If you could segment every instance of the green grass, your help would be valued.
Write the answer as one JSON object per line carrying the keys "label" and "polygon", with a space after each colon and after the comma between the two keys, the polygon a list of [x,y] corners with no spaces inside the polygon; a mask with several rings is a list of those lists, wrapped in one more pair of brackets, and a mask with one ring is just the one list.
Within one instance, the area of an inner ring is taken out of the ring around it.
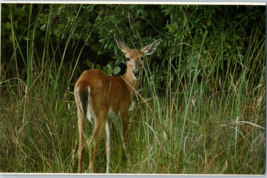
{"label": "green grass", "polygon": [[[265,87],[265,40],[257,38],[260,34],[255,30],[251,36],[251,41],[243,63],[238,58],[235,70],[225,69],[223,77],[216,71],[221,68],[219,61],[223,56],[218,46],[218,54],[212,60],[200,55],[202,48],[192,48],[192,60],[201,64],[201,69],[196,67],[194,71],[189,71],[185,68],[180,70],[180,74],[172,69],[176,68],[168,61],[169,57],[164,59],[168,64],[166,69],[167,73],[166,78],[168,85],[162,87],[158,82],[153,83],[151,77],[160,78],[162,73],[155,68],[149,68],[148,61],[144,61],[144,73],[140,95],[136,95],[136,103],[134,109],[129,112],[130,127],[129,134],[129,144],[131,163],[127,161],[121,142],[118,124],[114,123],[112,128],[111,173],[123,173],[220,174],[265,174]],[[17,64],[22,55],[20,45],[14,33],[14,54],[9,63],[3,63],[1,68],[6,69],[2,74],[0,112],[0,172],[16,172],[73,173],[77,172],[77,156],[78,134],[76,107],[72,91],[67,90],[72,79],[76,80],[79,76],[75,65],[63,63],[64,56],[63,54],[59,67],[54,58],[58,48],[50,45],[52,40],[47,31],[42,55],[36,55],[34,41],[28,43],[29,48],[26,59],[32,65],[26,69],[27,78],[23,80]],[[99,146],[99,152],[96,163],[99,172],[105,172],[106,166],[104,134]],[[83,170],[87,170],[89,165],[89,153],[87,147],[84,159]],[[87,142],[91,135],[92,128],[88,122],[87,131]],[[29,36],[34,34],[37,26],[31,26],[34,30],[27,30]],[[198,70],[204,70],[206,75],[199,79]],[[52,55],[48,49],[54,49]],[[211,60],[208,65],[203,62]],[[6,76],[15,76],[10,79]]]}

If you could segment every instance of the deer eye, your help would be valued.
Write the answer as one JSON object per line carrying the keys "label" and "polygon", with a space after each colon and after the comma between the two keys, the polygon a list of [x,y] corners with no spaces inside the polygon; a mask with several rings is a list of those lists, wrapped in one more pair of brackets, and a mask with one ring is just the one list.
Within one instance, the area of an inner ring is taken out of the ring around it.
{"label": "deer eye", "polygon": [[126,58],[127,61],[130,61],[130,58]]}

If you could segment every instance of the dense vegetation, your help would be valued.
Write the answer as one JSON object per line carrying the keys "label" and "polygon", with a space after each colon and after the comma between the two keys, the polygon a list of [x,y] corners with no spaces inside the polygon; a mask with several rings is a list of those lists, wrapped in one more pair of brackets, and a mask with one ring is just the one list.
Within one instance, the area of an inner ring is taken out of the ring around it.
{"label": "dense vegetation", "polygon": [[[136,95],[135,104],[129,113],[130,119],[129,144],[131,155],[131,162],[126,161],[117,125],[114,123],[112,134],[111,173],[215,173],[238,174],[263,174],[265,170],[265,63],[266,43],[265,29],[266,17],[265,7],[249,6],[143,5],[96,5],[2,4],[1,34],[0,125],[0,172],[77,172],[77,154],[78,134],[76,108],[72,90],[76,81],[83,70],[94,68],[101,69],[109,75],[121,75],[125,70],[125,60],[114,39],[114,33],[124,39],[128,46],[139,48],[154,41],[155,39],[162,38],[161,45],[151,57],[143,60],[144,70],[140,95]],[[99,147],[100,153],[97,159],[98,172],[105,172],[105,143],[103,138]],[[84,169],[89,167],[89,155],[84,160]],[[87,141],[91,133],[89,128]]]}

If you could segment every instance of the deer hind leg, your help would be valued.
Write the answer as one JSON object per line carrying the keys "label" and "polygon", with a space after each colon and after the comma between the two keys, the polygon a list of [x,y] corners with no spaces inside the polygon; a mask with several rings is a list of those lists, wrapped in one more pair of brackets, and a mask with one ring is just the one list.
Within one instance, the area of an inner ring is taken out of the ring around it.
{"label": "deer hind leg", "polygon": [[[95,122],[95,126],[92,137],[89,142],[90,154],[90,163],[89,168],[91,172],[96,172],[96,167],[94,162],[96,154],[97,154],[97,147],[103,132],[105,128],[105,123],[107,119],[107,114],[106,112],[105,117],[97,117],[96,115]],[[101,118],[106,118],[104,119],[99,119]]]}
{"label": "deer hind leg", "polygon": [[82,171],[82,164],[84,152],[84,133],[85,135],[84,130],[84,119],[83,115],[79,109],[78,110],[78,125],[79,135],[79,139],[78,156],[78,173],[81,173]]}
{"label": "deer hind leg", "polygon": [[105,127],[106,125],[106,150],[107,162],[106,173],[109,173],[110,155],[111,139],[110,124],[111,121],[107,120],[106,123]]}
{"label": "deer hind leg", "polygon": [[[88,93],[87,89],[77,87],[79,88],[75,89],[75,99],[77,106],[78,123],[79,137],[78,157],[78,173],[81,173],[82,171],[82,164],[84,152],[84,145],[85,129],[85,125],[84,120],[87,116],[86,110],[87,106],[88,98]],[[90,114],[89,112],[88,114]]]}

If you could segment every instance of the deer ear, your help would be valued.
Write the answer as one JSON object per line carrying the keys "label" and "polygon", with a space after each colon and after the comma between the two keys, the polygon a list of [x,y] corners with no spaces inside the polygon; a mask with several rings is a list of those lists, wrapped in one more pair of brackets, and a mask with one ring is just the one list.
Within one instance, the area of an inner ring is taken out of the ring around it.
{"label": "deer ear", "polygon": [[144,52],[144,54],[149,55],[153,54],[156,50],[160,43],[160,41],[163,39],[159,38],[161,39],[158,39],[152,43],[148,45],[141,49],[142,52]]}
{"label": "deer ear", "polygon": [[118,38],[116,34],[114,34],[114,37],[116,41],[119,48],[124,52],[126,51],[127,48],[128,50],[128,47]]}

